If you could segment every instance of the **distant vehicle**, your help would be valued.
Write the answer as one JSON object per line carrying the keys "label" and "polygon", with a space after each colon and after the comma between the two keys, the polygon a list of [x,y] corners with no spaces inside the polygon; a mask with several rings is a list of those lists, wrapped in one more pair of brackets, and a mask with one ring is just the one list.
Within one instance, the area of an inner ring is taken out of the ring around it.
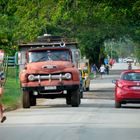
{"label": "distant vehicle", "polygon": [[113,83],[115,83],[115,106],[116,108],[120,108],[122,104],[131,103],[140,103],[140,70],[127,70],[122,72],[120,78],[118,80],[114,80]]}
{"label": "distant vehicle", "polygon": [[83,83],[84,91],[89,91],[90,83],[90,76],[88,72],[88,70],[82,70]]}
{"label": "distant vehicle", "polygon": [[83,82],[82,73],[79,69],[80,82],[80,89],[79,87],[80,91],[80,95],[82,99],[83,97],[83,90],[84,92]]}
{"label": "distant vehicle", "polygon": [[127,56],[126,60],[127,63],[131,62],[132,64],[134,60],[132,59],[134,58],[128,57]]}
{"label": "distant vehicle", "polygon": [[83,87],[84,91],[89,91],[90,83],[90,69],[89,60],[87,59],[81,59],[79,63],[79,70],[81,71],[83,82]]}

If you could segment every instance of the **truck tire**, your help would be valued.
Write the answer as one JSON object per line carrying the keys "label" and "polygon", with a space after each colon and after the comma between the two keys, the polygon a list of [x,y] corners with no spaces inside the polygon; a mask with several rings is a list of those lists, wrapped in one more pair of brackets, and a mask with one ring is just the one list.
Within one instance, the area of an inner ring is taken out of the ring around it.
{"label": "truck tire", "polygon": [[71,96],[71,103],[72,107],[78,107],[81,101],[79,89],[78,89],[74,91],[72,91]]}
{"label": "truck tire", "polygon": [[28,91],[23,91],[22,101],[23,105],[23,108],[30,108],[30,95]]}

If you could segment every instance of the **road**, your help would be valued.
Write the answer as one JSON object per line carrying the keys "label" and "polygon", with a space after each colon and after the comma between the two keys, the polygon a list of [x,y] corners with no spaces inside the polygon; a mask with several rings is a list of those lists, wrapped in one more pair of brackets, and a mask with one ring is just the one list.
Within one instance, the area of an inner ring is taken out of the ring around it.
{"label": "road", "polygon": [[119,109],[114,108],[114,86],[111,79],[116,79],[120,75],[115,74],[111,71],[112,74],[108,75],[104,75],[102,80],[100,77],[96,79],[91,81],[90,90],[89,92],[85,92],[80,107],[76,108],[76,107],[67,106],[64,99],[42,100],[38,100],[37,106],[29,109],[24,109],[20,108],[14,111],[6,112],[7,119],[4,124],[0,124],[0,140],[33,140],[31,139],[38,140],[93,140],[112,140],[110,139],[117,140],[140,140],[140,120],[139,122],[140,114],[140,105],[138,104],[132,105],[134,104],[125,105]]}

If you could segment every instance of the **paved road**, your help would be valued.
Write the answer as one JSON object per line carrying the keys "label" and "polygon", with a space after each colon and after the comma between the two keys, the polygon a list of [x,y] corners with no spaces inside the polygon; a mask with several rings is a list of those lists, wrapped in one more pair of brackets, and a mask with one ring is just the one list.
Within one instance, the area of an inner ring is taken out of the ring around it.
{"label": "paved road", "polygon": [[116,79],[120,77],[117,75],[103,75],[103,78],[102,79],[99,77],[91,81],[90,87],[90,91],[89,92],[85,92],[85,94],[84,98],[85,98],[92,99],[90,98],[97,99],[109,99],[113,100],[114,98],[114,84],[112,82],[113,79]]}
{"label": "paved road", "polygon": [[[115,63],[112,68],[112,70],[124,70],[128,69],[128,63]],[[138,64],[136,65],[135,66],[133,62],[132,65],[132,69],[136,69],[140,68],[140,66]]]}
{"label": "paved road", "polygon": [[113,90],[114,86],[112,83],[112,79],[117,78],[119,75],[108,75],[110,76],[105,75],[102,79],[98,78],[91,82],[91,92],[85,92],[82,100],[82,104],[78,108],[65,105],[65,99],[44,100],[42,103],[42,100],[38,100],[38,105],[29,109],[23,109],[21,108],[17,110],[6,113],[7,117],[6,123],[0,124],[0,140],[33,140],[31,139],[38,140],[93,140],[112,140],[110,139],[117,140],[140,140],[140,120],[139,122],[140,114],[140,105],[136,104],[124,105],[123,108],[119,109],[114,108],[114,94]]}

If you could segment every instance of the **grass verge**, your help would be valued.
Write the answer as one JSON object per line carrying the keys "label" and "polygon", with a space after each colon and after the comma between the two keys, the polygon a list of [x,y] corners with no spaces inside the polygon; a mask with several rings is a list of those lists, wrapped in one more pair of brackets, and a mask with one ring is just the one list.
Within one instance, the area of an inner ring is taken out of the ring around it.
{"label": "grass verge", "polygon": [[4,88],[4,93],[2,97],[2,101],[6,110],[12,110],[18,108],[21,104],[21,93],[19,81],[17,77],[15,75],[15,69],[13,68],[8,68],[8,74],[6,80],[6,82]]}

